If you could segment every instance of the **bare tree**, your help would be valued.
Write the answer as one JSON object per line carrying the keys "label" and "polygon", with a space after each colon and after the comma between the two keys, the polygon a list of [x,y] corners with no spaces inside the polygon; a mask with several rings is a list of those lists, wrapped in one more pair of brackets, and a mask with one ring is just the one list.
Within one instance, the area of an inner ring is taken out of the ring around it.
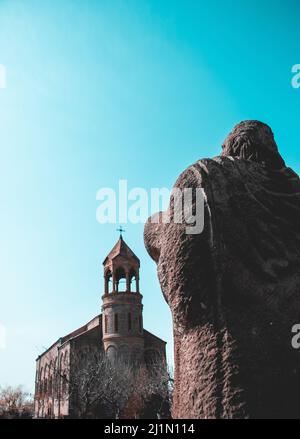
{"label": "bare tree", "polygon": [[11,386],[7,386],[0,389],[0,417],[4,418],[25,417],[29,418],[32,417],[33,411],[33,401],[30,394],[23,390],[22,386],[13,387]]}
{"label": "bare tree", "polygon": [[132,366],[123,361],[118,360],[113,363],[101,352],[83,350],[72,355],[70,366],[70,370],[68,374],[67,383],[69,397],[76,408],[76,416],[83,418],[88,417],[102,417],[117,418],[122,411],[134,390],[134,375]]}
{"label": "bare tree", "polygon": [[69,378],[67,382],[69,398],[71,398],[76,409],[74,415],[82,418],[91,417],[99,417],[118,418],[123,416],[140,417],[142,413],[147,414],[151,413],[153,418],[169,416],[172,393],[172,380],[171,373],[167,368],[165,362],[161,359],[152,362],[148,367],[143,363],[132,363],[120,358],[112,362],[101,352],[88,352],[84,350],[75,354],[71,360]]}
{"label": "bare tree", "polygon": [[[60,365],[60,369],[52,370],[54,384],[51,388],[55,398],[59,400],[69,399],[70,417],[83,418],[109,418],[149,416],[154,418],[169,416],[172,392],[172,379],[163,359],[157,358],[147,366],[143,363],[138,363],[126,361],[122,358],[117,359],[112,362],[104,353],[90,346],[85,345],[73,350],[66,363]],[[37,394],[37,404],[43,404],[43,397]]]}
{"label": "bare tree", "polygon": [[140,396],[141,402],[141,406],[139,410],[141,417],[148,417],[155,418],[170,417],[173,389],[173,375],[171,370],[165,363],[164,359],[156,358],[148,365],[142,364],[140,367],[135,382],[135,393]]}

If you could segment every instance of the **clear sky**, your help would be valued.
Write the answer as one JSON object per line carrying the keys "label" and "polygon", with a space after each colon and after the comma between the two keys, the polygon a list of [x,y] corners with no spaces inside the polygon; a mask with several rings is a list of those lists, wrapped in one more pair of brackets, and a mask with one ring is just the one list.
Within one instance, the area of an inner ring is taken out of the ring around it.
{"label": "clear sky", "polygon": [[[300,4],[297,0],[281,1],[254,0],[250,1],[124,0],[0,0],[0,62],[6,69],[6,89],[0,89],[0,143],[1,153],[0,194],[1,207],[0,222],[0,323],[7,331],[6,348],[0,346],[0,384],[23,384],[32,391],[36,356],[59,337],[81,325],[99,313],[103,284],[102,261],[117,239],[116,225],[101,225],[96,220],[97,190],[104,186],[117,188],[119,179],[127,179],[129,188],[171,187],[182,170],[197,159],[217,155],[223,140],[233,125],[244,119],[259,119],[271,125],[280,149],[288,165],[300,171],[299,137],[300,89],[291,88],[292,66],[300,62],[299,24]],[[169,310],[163,299],[156,276],[156,268],[143,247],[143,224],[126,224],[124,238],[141,259],[141,290],[144,297],[144,327],[168,341],[168,356],[172,358],[172,328]]]}

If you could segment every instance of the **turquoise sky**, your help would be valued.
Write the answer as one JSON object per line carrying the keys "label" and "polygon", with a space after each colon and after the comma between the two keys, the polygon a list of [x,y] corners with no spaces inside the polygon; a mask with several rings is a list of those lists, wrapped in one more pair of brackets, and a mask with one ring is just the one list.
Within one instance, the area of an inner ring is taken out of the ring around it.
{"label": "turquoise sky", "polygon": [[[299,137],[300,89],[291,88],[292,66],[300,62],[299,27],[299,1],[253,1],[109,0],[50,0],[0,0],[0,63],[7,68],[7,88],[0,89],[1,211],[0,220],[1,248],[0,257],[0,324],[7,329],[6,349],[0,349],[0,384],[24,384],[29,391],[33,389],[35,358],[41,351],[59,337],[81,325],[100,312],[100,300],[103,290],[102,261],[117,239],[116,225],[100,225],[96,220],[97,190],[104,186],[117,188],[119,179],[127,179],[129,188],[171,187],[182,170],[197,159],[219,154],[221,143],[233,125],[243,119],[259,119],[271,125],[282,153],[288,165],[300,171]],[[141,259],[141,290],[144,296],[144,327],[168,341],[168,355],[172,358],[172,334],[170,313],[162,297],[154,264],[143,249],[143,224],[127,224],[124,238]]]}

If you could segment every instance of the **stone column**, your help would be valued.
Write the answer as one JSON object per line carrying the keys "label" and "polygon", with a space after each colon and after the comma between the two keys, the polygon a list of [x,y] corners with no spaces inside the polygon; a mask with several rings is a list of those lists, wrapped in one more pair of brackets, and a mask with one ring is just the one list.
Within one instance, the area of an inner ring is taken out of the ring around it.
{"label": "stone column", "polygon": [[131,288],[130,287],[130,280],[129,273],[130,272],[126,271],[126,291],[129,292]]}

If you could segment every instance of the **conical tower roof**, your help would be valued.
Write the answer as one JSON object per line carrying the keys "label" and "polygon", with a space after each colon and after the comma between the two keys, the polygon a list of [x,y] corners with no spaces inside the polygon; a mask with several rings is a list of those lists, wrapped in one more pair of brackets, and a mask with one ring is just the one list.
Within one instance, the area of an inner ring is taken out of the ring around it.
{"label": "conical tower roof", "polygon": [[119,239],[116,243],[103,262],[103,266],[104,265],[106,264],[108,260],[112,260],[118,256],[122,256],[127,259],[135,259],[138,263],[139,264],[140,263],[139,259],[125,242],[122,236],[121,235]]}

